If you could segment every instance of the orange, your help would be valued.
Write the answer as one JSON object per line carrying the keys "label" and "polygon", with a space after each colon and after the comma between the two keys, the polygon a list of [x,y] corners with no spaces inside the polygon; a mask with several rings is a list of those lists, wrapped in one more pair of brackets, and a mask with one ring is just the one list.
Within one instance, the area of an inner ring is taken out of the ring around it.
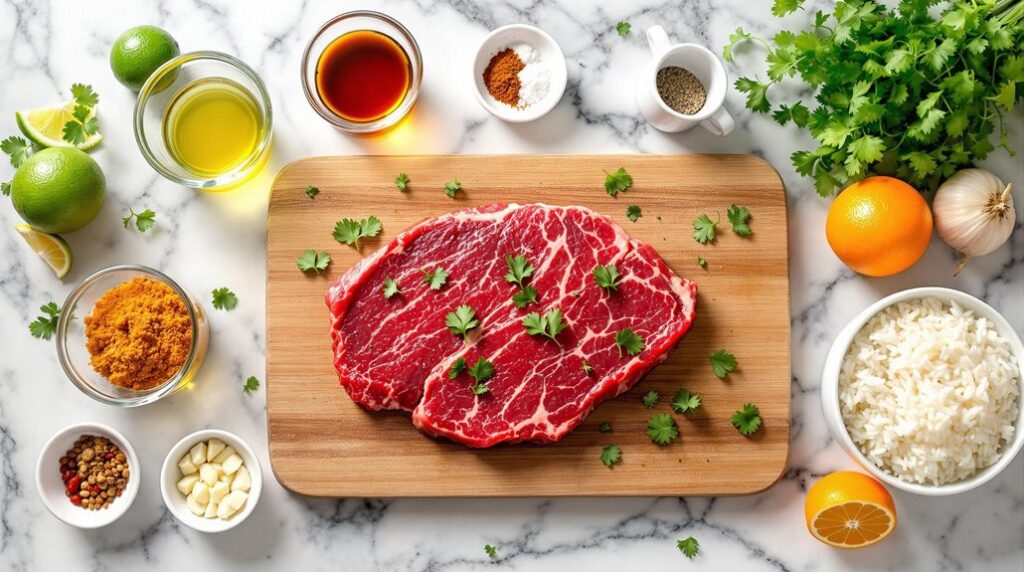
{"label": "orange", "polygon": [[816,539],[831,546],[843,548],[857,548],[871,545],[884,539],[895,529],[897,522],[895,506],[892,496],[880,482],[866,474],[849,471],[842,471],[828,474],[812,486],[805,499],[805,518],[809,530]]}
{"label": "orange", "polygon": [[841,192],[831,205],[826,220],[826,237],[830,246],[840,260],[857,272],[869,276],[889,276],[909,268],[923,255],[930,241],[933,224],[931,211],[920,193],[907,183],[891,177],[875,176],[853,183]]}

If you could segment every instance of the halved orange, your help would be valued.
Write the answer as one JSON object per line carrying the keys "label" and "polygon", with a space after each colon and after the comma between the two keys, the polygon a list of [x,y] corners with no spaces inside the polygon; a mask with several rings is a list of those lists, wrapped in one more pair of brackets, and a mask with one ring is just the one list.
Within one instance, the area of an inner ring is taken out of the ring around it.
{"label": "halved orange", "polygon": [[871,545],[884,539],[895,529],[897,522],[895,505],[891,495],[880,482],[865,474],[848,471],[842,471],[829,474],[820,480],[809,490],[805,502],[805,517],[809,531],[818,540],[831,546],[842,548],[858,548]]}

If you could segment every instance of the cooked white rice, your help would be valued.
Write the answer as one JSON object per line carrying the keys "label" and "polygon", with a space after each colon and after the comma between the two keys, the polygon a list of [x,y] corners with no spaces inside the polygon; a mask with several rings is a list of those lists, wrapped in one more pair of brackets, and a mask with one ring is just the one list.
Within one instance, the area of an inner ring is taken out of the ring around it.
{"label": "cooked white rice", "polygon": [[865,456],[879,468],[905,481],[930,485],[940,485],[964,480],[996,462],[1004,446],[1012,440],[1019,409],[1019,368],[1007,342],[987,319],[936,298],[923,298],[889,306],[870,319],[856,335],[842,365],[839,377],[839,397],[843,419],[851,438]]}

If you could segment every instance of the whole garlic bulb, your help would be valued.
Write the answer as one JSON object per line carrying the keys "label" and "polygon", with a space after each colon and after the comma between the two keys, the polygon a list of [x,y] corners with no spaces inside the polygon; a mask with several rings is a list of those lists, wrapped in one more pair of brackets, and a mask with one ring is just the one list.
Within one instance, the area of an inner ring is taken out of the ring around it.
{"label": "whole garlic bulb", "polygon": [[954,272],[959,273],[971,257],[985,255],[995,250],[1005,243],[1013,231],[1016,217],[1011,190],[1012,184],[1004,184],[997,176],[983,169],[969,168],[957,172],[940,186],[934,198],[932,207],[936,229],[940,237],[949,245],[966,256]]}

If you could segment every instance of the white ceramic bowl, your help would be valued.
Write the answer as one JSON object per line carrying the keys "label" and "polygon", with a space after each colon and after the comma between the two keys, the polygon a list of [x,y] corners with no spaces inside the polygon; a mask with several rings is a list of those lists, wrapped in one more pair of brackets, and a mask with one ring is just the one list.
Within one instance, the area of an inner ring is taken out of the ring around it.
{"label": "white ceramic bowl", "polygon": [[874,303],[861,312],[842,329],[833,342],[825,362],[820,392],[824,417],[833,435],[840,444],[855,460],[876,477],[891,486],[912,493],[931,496],[944,496],[962,493],[976,488],[991,480],[1011,463],[1024,445],[1024,369],[1018,379],[1022,386],[1018,406],[1020,410],[1016,421],[1013,441],[1006,444],[998,461],[967,479],[938,486],[907,482],[881,469],[865,457],[850,437],[843,420],[838,396],[839,374],[844,359],[855,336],[868,321],[881,310],[896,303],[927,297],[934,297],[947,302],[954,301],[965,309],[973,311],[976,316],[983,317],[990,321],[1003,338],[1007,340],[1020,368],[1024,365],[1024,347],[1020,338],[1005,318],[989,305],[971,295],[952,289],[937,287],[922,287],[897,292]]}
{"label": "white ceramic bowl", "polygon": [[[484,40],[477,51],[472,70],[477,99],[483,107],[493,115],[505,121],[519,123],[532,121],[541,117],[555,107],[563,95],[567,81],[567,71],[564,55],[556,41],[547,33],[533,26],[518,24],[514,24],[501,27],[491,32]],[[483,73],[493,56],[510,45],[521,42],[531,45],[539,52],[542,59],[549,68],[550,78],[549,92],[545,98],[520,110],[500,102],[490,95],[483,81]]]}
{"label": "white ceramic bowl", "polygon": [[[260,498],[262,487],[262,470],[254,451],[238,436],[225,431],[211,429],[198,431],[186,436],[173,446],[166,457],[161,469],[160,486],[162,497],[169,510],[179,521],[200,532],[213,533],[222,532],[233,528],[245,520],[252,513]],[[197,443],[207,441],[213,438],[217,438],[235,449],[242,458],[245,466],[251,477],[251,485],[248,498],[244,506],[228,520],[216,518],[207,519],[193,514],[186,505],[186,499],[177,488],[177,482],[182,478],[176,463]]]}
{"label": "white ceramic bowl", "polygon": [[[114,522],[128,510],[137,495],[141,478],[140,464],[133,448],[124,436],[109,426],[96,423],[83,423],[67,427],[52,437],[43,448],[37,463],[36,476],[36,486],[45,506],[55,517],[76,528],[90,529],[102,527]],[[72,504],[64,494],[65,488],[59,469],[60,460],[82,435],[93,435],[107,437],[125,453],[130,473],[125,489],[120,497],[116,497],[107,508],[98,510],[87,510]]]}

